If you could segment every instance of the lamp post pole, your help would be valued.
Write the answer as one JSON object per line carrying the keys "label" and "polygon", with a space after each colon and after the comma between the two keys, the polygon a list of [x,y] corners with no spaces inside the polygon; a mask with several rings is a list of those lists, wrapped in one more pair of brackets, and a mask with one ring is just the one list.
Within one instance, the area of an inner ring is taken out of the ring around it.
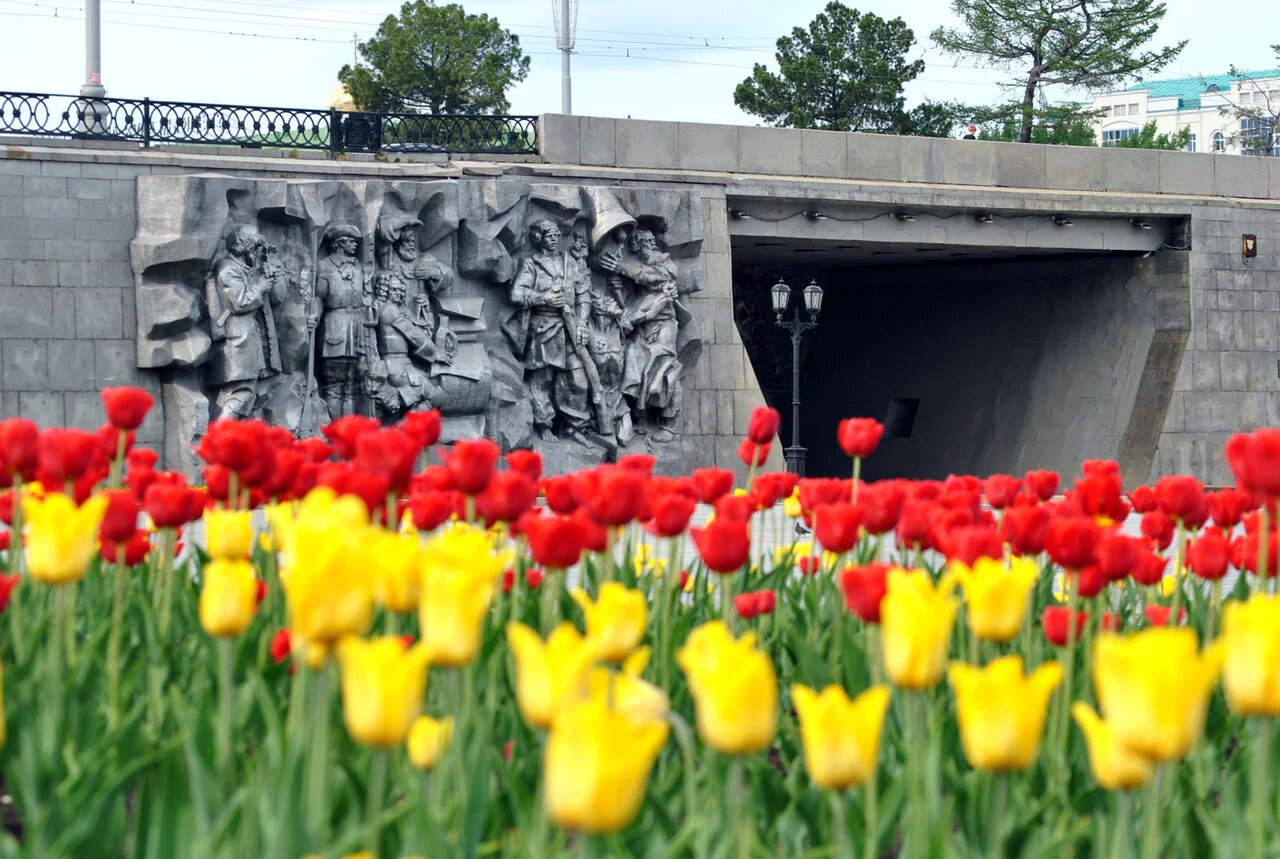
{"label": "lamp post pole", "polygon": [[[791,299],[791,289],[781,280],[771,289],[771,301],[777,317],[777,324],[790,332],[792,341],[792,424],[791,445],[784,450],[788,470],[800,476],[804,476],[805,468],[806,450],[800,443],[800,346],[803,333],[817,326],[817,320],[822,304],[823,290],[814,281],[802,291],[802,300],[796,302],[791,320],[784,319]],[[802,318],[801,310],[802,303],[809,314],[808,320]]]}
{"label": "lamp post pole", "polygon": [[86,0],[84,11],[85,19],[85,55],[86,69],[85,80],[80,90],[80,95],[85,98],[101,98],[105,96],[105,89],[102,84],[101,67],[101,47],[100,0]]}

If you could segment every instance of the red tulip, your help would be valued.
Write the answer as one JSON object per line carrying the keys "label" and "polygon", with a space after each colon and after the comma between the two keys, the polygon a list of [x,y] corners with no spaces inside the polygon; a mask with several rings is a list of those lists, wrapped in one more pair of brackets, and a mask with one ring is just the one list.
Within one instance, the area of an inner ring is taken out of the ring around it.
{"label": "red tulip", "polygon": [[1187,520],[1193,517],[1204,504],[1204,488],[1202,483],[1189,475],[1170,475],[1161,478],[1156,485],[1155,489],[1161,510],[1172,519],[1181,521],[1185,524]]}
{"label": "red tulip", "polygon": [[422,531],[431,531],[443,524],[454,513],[455,507],[450,493],[433,491],[414,494],[409,497],[409,507],[415,528]]}
{"label": "red tulip", "polygon": [[421,448],[411,434],[403,430],[393,428],[361,433],[355,440],[356,455],[350,460],[359,468],[386,477],[391,491],[399,493],[407,490]]}
{"label": "red tulip", "polygon": [[256,582],[255,603],[255,607],[260,606],[266,597],[268,590],[265,581],[258,579]]}
{"label": "red tulip", "polygon": [[442,429],[442,418],[439,410],[431,410],[406,413],[401,424],[402,428],[414,436],[420,450],[436,444],[440,437]]}
{"label": "red tulip", "polygon": [[506,456],[507,464],[510,469],[524,474],[532,482],[536,485],[542,479],[543,460],[541,455],[538,451],[527,449],[517,449],[509,452]]}
{"label": "red tulip", "polygon": [[1010,475],[1000,474],[993,474],[986,479],[983,484],[983,492],[990,506],[995,509],[1002,510],[1012,505],[1013,501],[1022,487],[1023,481]]}
{"label": "red tulip", "polygon": [[100,527],[100,537],[106,541],[121,542],[128,540],[137,529],[137,522],[140,509],[132,494],[123,490],[115,490],[105,493],[108,503]]}
{"label": "red tulip", "polygon": [[[1167,606],[1151,604],[1144,609],[1144,613],[1149,623],[1153,626],[1168,626],[1172,609]],[[1178,615],[1178,623],[1181,624],[1185,622],[1186,618],[1186,610],[1180,607]]]}
{"label": "red tulip", "polygon": [[1047,501],[1056,493],[1060,482],[1059,475],[1055,472],[1043,470],[1027,471],[1024,479],[1024,483],[1027,489],[1042,501]]}
{"label": "red tulip", "polygon": [[848,610],[856,614],[865,622],[877,624],[880,622],[880,607],[886,592],[888,566],[883,564],[872,564],[860,567],[849,566],[841,573],[840,582],[845,598]]}
{"label": "red tulip", "polygon": [[839,554],[849,551],[859,542],[861,521],[859,508],[846,502],[822,505],[814,512],[815,536],[825,550]]}
{"label": "red tulip", "polygon": [[1108,585],[1108,580],[1097,566],[1088,566],[1073,573],[1075,581],[1075,590],[1080,597],[1088,599],[1097,596]]}
{"label": "red tulip", "polygon": [[1224,576],[1229,562],[1230,546],[1227,539],[1220,531],[1210,529],[1201,536],[1189,542],[1187,549],[1187,566],[1196,575],[1207,580],[1218,580]]}
{"label": "red tulip", "polygon": [[724,495],[714,503],[714,508],[717,518],[723,518],[741,522],[748,522],[756,509],[754,501],[748,496],[740,495]]}
{"label": "red tulip", "polygon": [[295,448],[311,461],[318,463],[328,461],[332,456],[335,450],[323,440],[317,437],[310,437],[295,441]]}
{"label": "red tulip", "polygon": [[1239,488],[1270,498],[1280,495],[1280,429],[1264,428],[1247,433],[1240,433],[1229,437],[1224,450],[1225,457],[1235,476]]}
{"label": "red tulip", "polygon": [[756,475],[751,483],[750,494],[759,509],[768,509],[772,507],[780,500],[788,496],[794,488],[797,476],[788,472],[765,472]]}
{"label": "red tulip", "polygon": [[583,549],[594,552],[605,552],[608,546],[608,534],[606,528],[596,521],[586,508],[580,507],[569,516],[579,526]]}
{"label": "red tulip", "polygon": [[0,532],[0,551],[6,551],[10,548],[12,536],[12,530],[4,530]]}
{"label": "red tulip", "polygon": [[1099,624],[1102,631],[1118,631],[1121,627],[1121,620],[1118,614],[1111,612],[1103,612],[1099,619]]}
{"label": "red tulip", "polygon": [[897,525],[906,496],[906,481],[898,480],[886,480],[866,485],[859,493],[859,506],[862,512],[863,525],[870,534],[880,535],[893,530]]}
{"label": "red tulip", "polygon": [[633,453],[620,456],[617,464],[621,467],[634,471],[646,479],[650,477],[656,460],[652,454]]}
{"label": "red tulip", "polygon": [[1175,530],[1175,524],[1172,519],[1161,510],[1153,510],[1143,515],[1140,524],[1141,533],[1157,548],[1161,550],[1167,549],[1172,542]]}
{"label": "red tulip", "polygon": [[838,423],[837,434],[838,444],[848,457],[859,459],[869,456],[877,446],[883,434],[884,428],[882,424],[870,418],[847,418]]}
{"label": "red tulip", "polygon": [[1069,496],[1071,501],[1085,514],[1091,517],[1108,519],[1114,522],[1124,521],[1130,511],[1130,506],[1123,496],[1121,477],[1118,472],[1113,473],[1094,470],[1086,474],[1076,481],[1075,485]]}
{"label": "red tulip", "polygon": [[361,499],[374,518],[380,515],[390,488],[389,480],[385,475],[370,473],[348,462],[340,461],[320,464],[317,468],[316,477],[316,485],[330,488],[339,495],[350,495]]}
{"label": "red tulip", "polygon": [[745,620],[749,620],[753,618],[759,613],[758,602],[758,594],[751,592],[745,592],[737,595],[733,599],[733,604],[739,616]]}
{"label": "red tulip", "polygon": [[606,526],[622,526],[637,518],[645,501],[645,479],[636,472],[617,465],[602,465],[590,470],[580,472],[575,476],[574,491],[579,502],[599,524]]}
{"label": "red tulip", "polygon": [[1141,553],[1147,551],[1147,543],[1142,539],[1123,535],[1117,530],[1103,530],[1098,544],[1097,565],[1099,571],[1106,580],[1112,582],[1122,580],[1131,573],[1137,558]]}
{"label": "red tulip", "polygon": [[777,410],[765,407],[756,407],[749,417],[746,435],[747,440],[759,446],[768,446],[776,436],[780,425],[780,415]]}
{"label": "red tulip", "polygon": [[902,547],[922,546],[927,547],[932,544],[933,536],[932,520],[934,514],[939,508],[935,501],[909,499],[903,503],[896,534],[898,545]]}
{"label": "red tulip", "polygon": [[560,514],[568,514],[573,512],[579,505],[574,489],[573,477],[566,475],[552,475],[541,479],[541,490],[544,496],[548,507],[553,511]]}
{"label": "red tulip", "polygon": [[770,444],[759,444],[747,438],[740,443],[737,453],[740,460],[749,467],[762,467],[767,460],[770,450]]}
{"label": "red tulip", "polygon": [[504,570],[502,577],[502,591],[505,593],[509,593],[513,590],[515,579],[515,574],[513,568],[508,568]]}
{"label": "red tulip", "polygon": [[1136,555],[1132,568],[1131,574],[1135,582],[1141,585],[1154,585],[1159,583],[1163,577],[1168,561],[1163,555],[1145,549]]}
{"label": "red tulip", "polygon": [[155,482],[146,489],[143,506],[157,528],[176,528],[199,517],[201,511],[196,509],[196,499],[192,496],[200,496],[202,502],[203,494],[182,483],[172,482]]}
{"label": "red tulip", "polygon": [[103,459],[109,462],[116,460],[123,440],[123,451],[125,455],[132,449],[136,441],[136,432],[120,430],[108,423],[99,427],[95,432],[100,454]]}
{"label": "red tulip", "polygon": [[262,453],[264,445],[264,425],[257,421],[220,419],[210,423],[195,451],[207,462],[220,465],[233,472],[244,472],[255,466]]}
{"label": "red tulip", "polygon": [[1048,525],[1045,547],[1054,562],[1068,570],[1078,570],[1094,564],[1100,533],[1100,529],[1092,519],[1086,516],[1075,516],[1063,515],[1052,518]]}
{"label": "red tulip", "polygon": [[151,545],[148,535],[145,531],[136,530],[123,541],[118,542],[100,538],[99,548],[101,557],[107,561],[115,564],[123,551],[123,561],[126,566],[136,566],[145,560],[151,549]]}
{"label": "red tulip", "polygon": [[333,446],[340,459],[349,460],[354,458],[357,452],[357,440],[366,433],[378,432],[382,426],[377,419],[369,416],[352,414],[343,416],[320,428],[323,434]]}
{"label": "red tulip", "polygon": [[1028,556],[1040,554],[1044,549],[1050,518],[1049,512],[1039,505],[1033,506],[1012,506],[1005,510],[1001,523],[1001,530],[1004,537],[1011,545],[1015,554]]}
{"label": "red tulip", "polygon": [[[1238,537],[1231,544],[1232,566],[1249,573],[1258,574],[1259,535],[1255,532]],[[1280,564],[1280,537],[1274,529],[1268,532],[1266,555],[1266,574],[1268,578],[1276,578]]]}
{"label": "red tulip", "polygon": [[702,558],[707,567],[716,573],[727,574],[737,572],[747,561],[750,548],[750,538],[746,523],[721,517],[717,517],[704,527],[691,529],[690,532]]}
{"label": "red tulip", "polygon": [[580,521],[572,517],[552,514],[548,515],[531,515],[522,520],[522,528],[533,560],[542,567],[554,570],[563,570],[578,563],[584,546],[584,530]]}
{"label": "red tulip", "polygon": [[1133,510],[1138,513],[1144,514],[1159,507],[1159,497],[1153,487],[1143,485],[1136,487],[1128,493]]}
{"label": "red tulip", "polygon": [[304,466],[314,464],[302,453],[293,447],[277,449],[274,454],[274,467],[268,475],[268,480],[259,487],[266,497],[282,500],[291,498],[298,475]]}
{"label": "red tulip", "polygon": [[773,612],[776,607],[776,592],[772,589],[766,589],[756,592],[758,598],[757,607],[760,614],[769,614]]}
{"label": "red tulip", "polygon": [[1237,489],[1229,487],[1207,494],[1206,501],[1212,518],[1216,526],[1225,529],[1231,529],[1241,522],[1245,513],[1252,505],[1252,500],[1248,494]]}
{"label": "red tulip", "polygon": [[688,496],[677,492],[669,492],[651,502],[652,518],[648,527],[655,536],[672,537],[684,532],[696,507],[696,501]]}
{"label": "red tulip", "polygon": [[86,473],[99,451],[97,439],[93,433],[75,429],[50,428],[40,434],[38,444],[38,470],[44,483],[56,488],[69,481],[75,481]]}
{"label": "red tulip", "polygon": [[24,418],[10,418],[5,420],[0,420],[0,473],[5,481],[0,486],[9,486],[14,474],[20,475],[23,480],[29,480],[33,477],[38,463],[39,431],[36,423]]}
{"label": "red tulip", "polygon": [[118,430],[127,431],[137,430],[154,404],[154,398],[145,390],[134,387],[115,387],[102,389],[100,393],[109,423]]}
{"label": "red tulip", "polygon": [[691,477],[701,502],[710,504],[715,502],[718,498],[732,491],[734,484],[734,475],[731,470],[716,468],[701,468],[693,471]]}
{"label": "red tulip", "polygon": [[1052,606],[1045,608],[1041,618],[1042,625],[1046,639],[1052,644],[1059,647],[1066,646],[1068,642],[1069,625],[1074,621],[1075,631],[1075,640],[1079,641],[1085,625],[1089,617],[1088,613],[1079,611],[1072,613],[1068,608],[1060,606]]}
{"label": "red tulip", "polygon": [[525,580],[527,587],[531,590],[536,590],[545,579],[543,571],[537,568],[531,568],[525,571]]}
{"label": "red tulip", "polygon": [[269,647],[269,651],[272,658],[276,663],[280,663],[290,656],[292,649],[290,633],[288,629],[280,629],[273,636]]}
{"label": "red tulip", "polygon": [[513,522],[536,502],[537,486],[527,475],[520,471],[508,470],[493,473],[486,489],[476,497],[476,513],[490,525],[497,522]]}
{"label": "red tulip", "polygon": [[141,469],[153,469],[158,461],[158,454],[154,450],[147,448],[131,448],[126,455],[126,465],[128,470]]}
{"label": "red tulip", "polygon": [[948,533],[946,544],[943,548],[949,559],[961,562],[967,566],[972,566],[980,556],[1000,560],[1004,554],[1004,541],[999,531],[994,529],[980,526],[965,526],[953,529]]}
{"label": "red tulip", "polygon": [[5,610],[12,594],[13,590],[17,587],[20,582],[22,577],[19,573],[6,574],[0,573],[0,614]]}
{"label": "red tulip", "polygon": [[445,463],[446,468],[452,477],[457,489],[465,494],[474,495],[484,491],[492,477],[499,453],[497,444],[493,440],[486,438],[464,439],[455,442],[449,450]]}

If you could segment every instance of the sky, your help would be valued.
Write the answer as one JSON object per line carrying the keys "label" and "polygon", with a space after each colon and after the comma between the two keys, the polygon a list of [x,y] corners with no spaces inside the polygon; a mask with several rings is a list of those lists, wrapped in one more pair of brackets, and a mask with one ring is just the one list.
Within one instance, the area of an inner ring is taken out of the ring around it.
{"label": "sky", "polygon": [[[352,60],[354,34],[366,39],[399,3],[387,0],[102,0],[103,82],[111,96],[278,106],[323,107],[335,86],[337,69]],[[733,104],[732,91],[758,61],[773,66],[773,46],[777,37],[809,22],[826,0],[580,0],[573,71],[573,113],[645,119],[760,124]],[[74,94],[83,80],[83,0],[0,0],[0,90]],[[1215,14],[1207,13],[1205,0],[1168,0],[1168,12],[1157,40],[1162,44],[1190,38],[1182,55],[1156,78],[1222,73],[1233,63],[1246,70],[1277,66],[1270,44],[1280,40],[1280,6],[1268,0],[1239,0]],[[901,16],[914,31],[917,43],[908,57],[925,59],[925,72],[906,87],[908,105],[929,98],[987,104],[1002,99],[1001,72],[977,67],[973,59],[947,57],[931,44],[929,34],[936,26],[954,23],[949,0],[846,0],[852,7],[886,17]],[[554,46],[553,0],[466,0],[467,12],[487,13],[518,34],[531,60],[530,74],[509,94],[513,114],[534,114],[560,111],[560,57]],[[1080,98],[1083,93],[1050,92],[1052,98]]]}

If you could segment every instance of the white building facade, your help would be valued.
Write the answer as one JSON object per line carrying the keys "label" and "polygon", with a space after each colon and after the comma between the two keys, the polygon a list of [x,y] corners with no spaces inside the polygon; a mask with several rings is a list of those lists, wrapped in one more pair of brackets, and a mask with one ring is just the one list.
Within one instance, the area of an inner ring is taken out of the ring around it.
{"label": "white building facade", "polygon": [[1258,146],[1249,146],[1251,136],[1257,136],[1259,122],[1267,121],[1239,117],[1233,109],[1257,109],[1262,117],[1280,116],[1280,68],[1241,75],[1218,75],[1142,82],[1122,91],[1095,94],[1089,107],[1104,110],[1103,116],[1093,121],[1097,143],[1108,145],[1135,134],[1148,122],[1155,120],[1158,133],[1174,134],[1189,126],[1191,134],[1188,151],[1259,155]]}

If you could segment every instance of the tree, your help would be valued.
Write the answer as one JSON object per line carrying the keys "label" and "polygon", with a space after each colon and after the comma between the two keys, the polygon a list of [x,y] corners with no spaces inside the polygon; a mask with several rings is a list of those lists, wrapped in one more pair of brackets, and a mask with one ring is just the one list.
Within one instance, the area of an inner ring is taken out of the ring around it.
{"label": "tree", "polygon": [[1019,141],[1031,142],[1036,100],[1045,86],[1056,84],[1104,90],[1143,72],[1162,69],[1180,53],[1187,41],[1154,50],[1141,50],[1155,35],[1166,10],[1163,0],[952,0],[952,11],[963,25],[959,28],[939,27],[931,34],[934,41],[947,53],[972,57],[990,67],[1017,71],[1005,84],[1010,88],[1022,87],[1021,99],[1004,106],[1005,116],[1020,118]]}
{"label": "tree", "polygon": [[[1245,154],[1267,156],[1280,156],[1280,98],[1270,82],[1275,76],[1268,76],[1266,85],[1260,83],[1258,79],[1232,65],[1229,69],[1230,74],[1241,81],[1240,94],[1233,102],[1231,92],[1223,91],[1219,93],[1228,103],[1218,109],[1220,114],[1233,120],[1234,129],[1224,138],[1227,143],[1240,147]],[[1280,43],[1271,46],[1274,53],[1280,60]],[[1243,97],[1248,92],[1250,99],[1250,104],[1244,104]]]}
{"label": "tree", "polygon": [[1169,150],[1185,150],[1189,144],[1191,135],[1190,127],[1186,126],[1174,134],[1157,133],[1157,124],[1154,119],[1144,124],[1137,134],[1122,139],[1113,144],[1116,148],[1131,148]]}
{"label": "tree", "polygon": [[735,87],[735,105],[775,126],[847,131],[902,132],[916,124],[937,129],[938,109],[921,106],[911,113],[904,110],[903,85],[918,76],[924,69],[923,60],[907,61],[906,54],[915,43],[914,34],[901,18],[886,20],[872,13],[861,13],[834,0],[805,29],[798,27],[776,41],[777,75],[762,64],[755,64],[752,75]]}
{"label": "tree", "polygon": [[398,16],[388,16],[371,39],[360,45],[359,51],[366,64],[356,66],[344,65],[337,75],[361,110],[421,112],[433,114],[504,113],[510,110],[506,90],[527,76],[531,60],[521,50],[519,38],[486,14],[470,15],[458,4],[435,6],[435,0],[412,0],[402,5]]}
{"label": "tree", "polygon": [[[1033,125],[1030,142],[1039,144],[1085,146],[1096,146],[1096,133],[1088,120],[1078,115],[1064,116],[1043,116]],[[1005,117],[983,129],[978,136],[980,140],[1019,141],[1021,134],[1021,124],[1017,117]]]}

